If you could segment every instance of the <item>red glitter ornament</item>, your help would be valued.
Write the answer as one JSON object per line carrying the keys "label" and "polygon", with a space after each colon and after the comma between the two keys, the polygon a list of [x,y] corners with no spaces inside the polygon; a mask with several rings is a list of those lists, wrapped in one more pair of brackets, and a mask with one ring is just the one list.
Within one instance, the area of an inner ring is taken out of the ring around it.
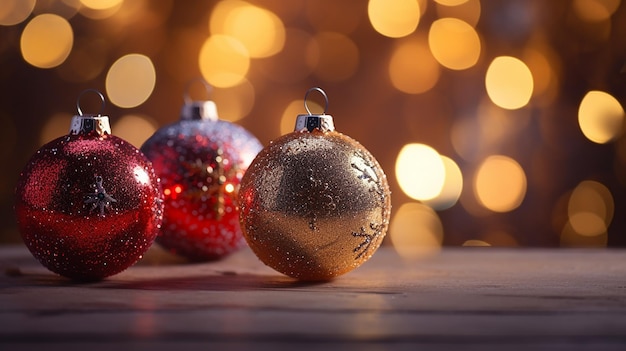
{"label": "red glitter ornament", "polygon": [[238,205],[236,201],[241,179],[248,166],[262,147],[259,141],[250,133],[242,127],[226,121],[218,120],[215,103],[211,101],[191,101],[186,95],[181,114],[181,120],[160,129],[140,148],[153,163],[156,172],[162,183],[165,201],[163,224],[161,232],[157,238],[157,243],[174,253],[181,255],[192,261],[204,261],[218,259],[246,245],[240,229]]}
{"label": "red glitter ornament", "polygon": [[[77,103],[79,115],[73,117],[69,134],[52,141],[40,148],[24,168],[17,183],[15,207],[19,229],[26,245],[34,256],[49,270],[72,279],[85,281],[98,280],[122,271],[137,262],[151,245],[158,233],[162,218],[163,203],[158,181],[150,162],[141,152],[127,142],[110,134],[108,116],[84,115]],[[104,97],[96,91],[99,95],[104,105]]]}

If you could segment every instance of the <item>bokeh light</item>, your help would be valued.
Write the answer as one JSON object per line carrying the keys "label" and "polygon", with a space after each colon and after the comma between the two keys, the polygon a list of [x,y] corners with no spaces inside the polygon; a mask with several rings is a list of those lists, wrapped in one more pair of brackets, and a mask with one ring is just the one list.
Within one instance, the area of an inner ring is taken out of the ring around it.
{"label": "bokeh light", "polygon": [[431,199],[422,201],[423,203],[436,210],[445,210],[455,205],[460,197],[463,187],[463,175],[460,168],[456,162],[449,157],[441,155],[441,157],[445,170],[445,174],[444,183],[442,189],[438,195]]}
{"label": "bokeh light", "polygon": [[359,49],[355,43],[347,36],[343,34],[334,32],[319,32],[306,49],[313,51],[319,49],[319,56],[315,56],[306,64],[315,65],[314,70],[315,75],[320,79],[327,82],[336,82],[345,80],[353,76],[358,69],[359,61]]}
{"label": "bokeh light", "polygon": [[[310,25],[314,27],[317,31],[328,31],[339,32],[345,34],[353,33],[357,28],[361,20],[361,16],[345,16],[349,13],[355,13],[362,11],[364,2],[344,1],[305,1],[306,11],[306,16]],[[283,1],[280,6],[284,6]]]}
{"label": "bokeh light", "polygon": [[154,134],[158,128],[158,123],[148,116],[135,114],[129,114],[123,116],[111,126],[112,132],[115,135],[125,140],[137,148],[140,148],[146,140]]}
{"label": "bokeh light", "polygon": [[454,6],[448,6],[437,3],[437,13],[439,18],[446,18],[448,17],[457,18],[467,23],[473,27],[475,27],[480,19],[481,11],[481,5],[480,0],[467,0],[461,4]]}
{"label": "bokeh light", "polygon": [[485,83],[488,95],[494,104],[506,109],[518,109],[527,105],[532,95],[533,89],[533,78],[530,70],[525,63],[516,58],[508,56],[501,56],[494,59],[489,66],[486,74]]}
{"label": "bokeh light", "polygon": [[440,194],[443,188],[446,177],[444,162],[438,152],[430,146],[423,144],[414,143],[405,145],[400,151],[397,157],[395,168],[396,177],[401,188],[406,195],[417,200],[429,200],[434,198]]}
{"label": "bokeh light", "polygon": [[607,230],[601,233],[596,235],[583,235],[575,230],[572,226],[569,220],[565,225],[563,229],[560,234],[560,246],[565,247],[584,247],[588,248],[595,247],[606,247],[608,240],[608,235]]}
{"label": "bokeh light", "polygon": [[84,5],[79,8],[79,12],[84,16],[91,19],[98,20],[109,18],[117,14],[124,4],[124,0],[80,0],[81,4]]}
{"label": "bokeh light", "polygon": [[463,4],[467,2],[469,0],[433,0],[437,3],[446,6],[458,6]]}
{"label": "bokeh light", "polygon": [[524,51],[524,62],[526,62],[531,72],[533,80],[533,97],[544,98],[549,97],[553,97],[554,93],[549,90],[555,88],[556,74],[552,65],[547,56],[540,50],[534,48],[530,48]]}
{"label": "bokeh light", "polygon": [[487,242],[482,240],[474,239],[468,239],[470,240],[466,240],[462,245],[462,246],[467,247],[489,247],[492,245]]}
{"label": "bokeh light", "polygon": [[607,187],[600,183],[595,181],[583,181],[573,190],[568,203],[568,211],[569,223],[572,230],[578,234],[585,236],[595,236],[605,233],[612,220],[614,211],[614,202],[611,194]]}
{"label": "bokeh light", "polygon": [[0,25],[9,26],[17,24],[23,22],[32,12],[36,4],[36,0],[3,0],[2,4],[0,4]]}
{"label": "bokeh light", "polygon": [[578,120],[580,128],[584,135],[593,142],[602,144],[613,140],[621,135],[623,131],[624,117],[624,110],[620,103],[611,95],[605,92],[599,91],[589,91],[583,98],[580,104],[578,112]]}
{"label": "bokeh light", "polygon": [[107,61],[107,54],[106,56],[107,44],[102,40],[95,39],[86,41],[84,40],[75,42],[74,47],[63,65],[58,67],[57,71],[64,80],[72,82],[85,82],[94,79],[103,72],[106,67]]}
{"label": "bokeh light", "polygon": [[217,104],[219,118],[226,121],[233,122],[237,121],[247,116],[253,109],[255,101],[255,89],[249,81],[244,79],[245,80],[235,87],[225,88],[214,88],[211,93],[211,99]]}
{"label": "bokeh light", "polygon": [[229,36],[221,35],[217,34],[208,38],[202,46],[199,56],[199,66],[203,77],[211,85],[222,88],[231,87],[241,83],[244,79],[249,69],[250,63],[250,58],[248,52],[241,42]]}
{"label": "bokeh light", "polygon": [[144,55],[138,54],[128,54],[118,59],[110,68],[106,77],[106,90],[111,103],[124,108],[130,108],[138,106],[145,102],[151,95],[156,83],[156,72],[151,59]]}
{"label": "bokeh light", "polygon": [[[624,106],[626,65],[622,53],[626,36],[626,1],[615,0],[529,1],[433,0],[304,1],[202,0],[0,0],[0,47],[2,95],[0,105],[0,157],[11,170],[0,175],[0,206],[7,215],[0,218],[0,240],[21,241],[11,212],[15,182],[28,157],[39,146],[67,133],[78,93],[89,87],[101,90],[109,101],[102,113],[110,115],[114,133],[139,146],[153,129],[178,119],[185,87],[192,79],[203,78],[214,88],[209,92],[188,89],[190,97],[215,101],[220,119],[241,124],[265,143],[294,129],[296,115],[305,113],[302,95],[311,86],[323,86],[329,94],[337,130],[358,140],[374,154],[390,180],[393,214],[409,200],[438,213],[446,230],[442,245],[626,247],[626,217],[622,218],[626,183],[626,131]],[[100,100],[90,94],[86,112],[98,112]],[[315,111],[323,111],[323,99],[316,95],[308,104]]]}
{"label": "bokeh light", "polygon": [[598,22],[606,20],[610,18],[620,5],[621,0],[573,0],[572,6],[577,16],[583,20],[589,22]]}
{"label": "bokeh light", "polygon": [[210,30],[213,35],[219,34],[231,37],[240,42],[246,49],[251,58],[260,58],[272,56],[280,51],[283,47],[285,40],[285,28],[283,22],[272,12],[257,6],[255,6],[243,1],[234,0],[228,0],[218,4],[210,19]]}
{"label": "bokeh light", "polygon": [[461,70],[469,68],[475,65],[479,58],[481,51],[481,45],[479,35],[472,26],[462,20],[454,18],[442,18],[432,23],[429,31],[428,40],[430,49],[433,55],[438,62],[445,67],[455,70]]}
{"label": "bokeh light", "polygon": [[420,20],[421,13],[418,1],[414,0],[369,0],[368,5],[368,14],[370,22],[374,29],[379,33],[385,36],[393,38],[397,38],[406,36],[414,32],[417,27]]}
{"label": "bokeh light", "polygon": [[476,173],[474,180],[474,193],[481,204],[486,208],[495,212],[507,212],[516,209],[522,202],[525,196],[527,187],[527,182],[525,173],[521,166],[514,159],[501,155],[493,155],[485,159],[480,165]]}
{"label": "bokeh light", "polygon": [[440,75],[440,68],[427,46],[427,41],[419,38],[417,39],[408,39],[398,44],[393,51],[389,64],[389,76],[393,86],[400,91],[410,94],[419,94],[427,91],[433,88],[436,84]]}
{"label": "bokeh light", "polygon": [[124,1],[122,0],[80,0],[81,4],[91,9],[96,10],[105,10],[117,7],[118,6]]}
{"label": "bokeh light", "polygon": [[280,83],[295,83],[304,79],[312,74],[319,61],[319,48],[312,35],[302,30],[295,28],[287,28],[285,43],[282,50],[271,58],[271,60],[264,60],[260,65],[260,69],[267,79]]}
{"label": "bokeh light", "polygon": [[40,68],[53,68],[63,63],[68,56],[73,46],[74,36],[71,26],[67,20],[57,15],[51,14],[43,14],[35,17],[27,24],[22,33],[20,44],[22,55],[25,61],[34,66]]}
{"label": "bokeh light", "polygon": [[39,145],[41,146],[59,137],[69,134],[69,131],[71,124],[72,115],[68,113],[56,113],[46,120],[40,132],[39,139]]}
{"label": "bokeh light", "polygon": [[443,227],[441,221],[435,211],[428,206],[418,203],[411,202],[403,204],[395,213],[390,223],[389,236],[392,244],[397,253],[403,258],[407,260],[412,260],[421,259],[432,256],[440,251],[443,239]]}

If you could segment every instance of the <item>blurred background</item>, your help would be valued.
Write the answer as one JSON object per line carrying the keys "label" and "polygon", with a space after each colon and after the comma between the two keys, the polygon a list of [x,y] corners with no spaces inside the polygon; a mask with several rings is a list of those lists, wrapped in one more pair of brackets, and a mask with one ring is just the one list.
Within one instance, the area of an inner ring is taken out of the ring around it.
{"label": "blurred background", "polygon": [[[155,130],[178,119],[185,93],[195,100],[214,100],[221,118],[242,125],[256,135],[263,144],[293,130],[296,114],[304,113],[303,98],[308,88],[320,85],[330,98],[327,112],[333,116],[337,130],[359,141],[381,162],[392,189],[392,220],[386,244],[394,245],[400,254],[410,258],[437,252],[442,246],[613,247],[626,246],[626,146],[623,104],[626,98],[626,5],[619,0],[272,0],[258,1],[222,0],[1,0],[0,5],[0,163],[0,243],[20,243],[12,208],[14,187],[22,167],[41,145],[67,133],[71,117],[76,114],[76,99],[83,90],[95,87],[108,99],[103,114],[110,116],[113,133],[139,147]],[[98,113],[101,105],[96,96],[81,98],[83,113]],[[311,93],[308,104],[314,112],[322,112],[323,100]],[[201,84],[188,83],[201,76],[214,87],[208,95]]]}

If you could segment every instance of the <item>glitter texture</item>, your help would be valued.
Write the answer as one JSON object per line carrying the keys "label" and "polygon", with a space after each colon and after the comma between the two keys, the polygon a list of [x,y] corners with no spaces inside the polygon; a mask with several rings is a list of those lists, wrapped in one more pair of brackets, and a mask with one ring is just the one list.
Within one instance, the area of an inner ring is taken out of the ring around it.
{"label": "glitter texture", "polygon": [[163,187],[165,202],[163,228],[156,241],[162,246],[193,261],[203,261],[219,259],[245,245],[238,220],[239,214],[236,200],[240,182],[247,168],[262,147],[259,141],[250,133],[240,126],[225,121],[202,119],[182,120],[159,130],[142,146],[142,150],[153,163]]}
{"label": "glitter texture", "polygon": [[139,260],[155,239],[161,223],[163,206],[158,181],[150,162],[134,147],[120,138],[106,134],[101,136],[95,132],[61,137],[43,146],[30,160],[21,174],[17,184],[15,208],[20,231],[25,244],[36,258],[51,271],[73,279],[87,281],[101,279],[124,270]]}
{"label": "glitter texture", "polygon": [[390,215],[390,193],[386,177],[377,161],[364,147],[354,140],[336,131],[324,132],[314,130],[287,134],[274,141],[259,153],[242,179],[239,197],[241,212],[240,218],[245,238],[257,256],[267,265],[284,274],[302,280],[327,280],[350,271],[368,260],[380,245],[386,233]]}

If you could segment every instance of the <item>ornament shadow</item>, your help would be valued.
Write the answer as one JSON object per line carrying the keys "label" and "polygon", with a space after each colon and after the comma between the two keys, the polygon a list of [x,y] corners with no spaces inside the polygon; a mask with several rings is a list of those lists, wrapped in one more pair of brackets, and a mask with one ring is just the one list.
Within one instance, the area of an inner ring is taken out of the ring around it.
{"label": "ornament shadow", "polygon": [[101,288],[120,289],[145,290],[195,291],[237,291],[260,290],[278,290],[306,288],[322,285],[328,283],[327,281],[300,281],[278,275],[265,275],[246,273],[239,273],[231,271],[223,271],[216,274],[197,276],[145,279],[133,281],[119,281],[107,280]]}

